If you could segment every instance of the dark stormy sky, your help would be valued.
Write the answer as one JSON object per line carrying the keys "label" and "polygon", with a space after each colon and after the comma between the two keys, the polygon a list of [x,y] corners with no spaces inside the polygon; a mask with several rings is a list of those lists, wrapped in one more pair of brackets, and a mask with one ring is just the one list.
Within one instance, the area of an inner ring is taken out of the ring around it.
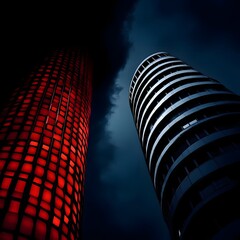
{"label": "dark stormy sky", "polygon": [[[101,140],[96,142],[93,134],[91,141],[86,184],[84,222],[84,236],[86,240],[97,239],[129,239],[165,240],[170,239],[168,231],[163,221],[160,208],[150,180],[141,150],[128,101],[128,94],[129,84],[135,70],[142,60],[151,54],[160,51],[165,51],[183,60],[199,71],[218,80],[236,93],[240,93],[239,59],[240,55],[240,19],[239,14],[240,6],[237,1],[227,0],[194,0],[139,0],[130,15],[127,26],[125,38],[130,42],[126,64],[118,73],[117,77],[114,81],[120,91],[116,90],[111,97],[113,105],[106,117],[105,131],[101,133]],[[96,186],[91,188],[87,186]]]}
{"label": "dark stormy sky", "polygon": [[159,51],[165,51],[181,59],[201,72],[218,80],[233,91],[240,94],[240,77],[239,70],[240,48],[240,3],[236,0],[159,0],[79,1],[50,1],[46,2],[37,0],[31,3],[23,2],[17,3],[10,1],[0,7],[5,14],[1,22],[1,74],[0,103],[4,102],[11,89],[22,83],[23,76],[53,48],[65,46],[76,46],[88,49],[94,60],[95,65],[94,80],[94,92],[85,188],[85,200],[83,216],[83,240],[136,240],[169,240],[169,235],[162,218],[160,206],[156,198],[153,187],[148,174],[128,103],[128,90],[130,82],[135,70],[142,60],[149,55]]}

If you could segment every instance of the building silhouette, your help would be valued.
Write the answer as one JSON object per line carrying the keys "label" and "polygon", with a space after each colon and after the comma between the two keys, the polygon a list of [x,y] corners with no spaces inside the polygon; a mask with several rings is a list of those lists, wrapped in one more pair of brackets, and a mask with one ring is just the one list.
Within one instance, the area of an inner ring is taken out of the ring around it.
{"label": "building silhouette", "polygon": [[80,231],[80,224],[83,202],[83,191],[86,155],[88,144],[89,122],[91,109],[92,75],[91,63],[85,53],[75,49],[64,49],[55,51],[30,73],[23,86],[16,89],[7,103],[0,115],[0,240],[21,239],[79,239]]}
{"label": "building silhouette", "polygon": [[147,57],[139,66],[135,72],[130,85],[129,96],[130,105],[144,155],[162,210],[165,219],[173,239],[240,239],[240,129],[240,97],[230,91],[217,81],[202,74],[180,60],[164,52],[160,52]]}

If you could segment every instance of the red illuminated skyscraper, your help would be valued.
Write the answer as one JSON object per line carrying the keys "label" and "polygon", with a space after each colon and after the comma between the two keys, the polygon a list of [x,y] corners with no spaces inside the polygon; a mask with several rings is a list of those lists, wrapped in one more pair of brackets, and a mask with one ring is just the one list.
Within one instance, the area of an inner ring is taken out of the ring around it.
{"label": "red illuminated skyscraper", "polygon": [[89,122],[91,108],[92,72],[91,65],[88,58],[79,51],[60,50],[55,52],[30,74],[21,88],[17,88],[0,115],[0,239],[77,239],[80,233],[80,223],[83,201],[83,189],[86,155],[88,144]]}

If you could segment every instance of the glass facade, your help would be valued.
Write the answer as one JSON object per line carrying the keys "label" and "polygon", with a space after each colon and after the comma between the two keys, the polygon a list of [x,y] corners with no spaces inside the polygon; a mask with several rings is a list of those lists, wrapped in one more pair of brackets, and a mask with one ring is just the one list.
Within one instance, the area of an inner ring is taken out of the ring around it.
{"label": "glass facade", "polygon": [[240,169],[240,97],[230,91],[217,81],[198,72],[182,61],[164,52],[160,52],[150,56],[141,63],[135,72],[130,85],[129,96],[130,105],[148,168],[167,223],[174,239],[210,239],[215,236],[217,240],[225,234],[230,237],[230,231],[240,238],[239,228],[235,228],[235,233],[230,226],[238,224],[240,228],[240,210],[238,201],[240,177],[237,173]]}
{"label": "glass facade", "polygon": [[21,87],[17,88],[0,115],[0,220],[0,239],[67,239],[78,239],[80,232],[80,224],[83,201],[83,191],[86,155],[88,146],[89,122],[91,109],[92,77],[92,71],[91,64],[86,55],[76,50],[67,50],[63,49],[54,52],[26,78],[25,84]]}

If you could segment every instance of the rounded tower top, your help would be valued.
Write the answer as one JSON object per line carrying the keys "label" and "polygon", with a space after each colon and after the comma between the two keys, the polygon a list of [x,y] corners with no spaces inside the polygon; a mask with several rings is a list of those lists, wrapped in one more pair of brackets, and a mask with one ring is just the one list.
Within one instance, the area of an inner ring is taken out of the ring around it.
{"label": "rounded tower top", "polygon": [[132,91],[134,88],[136,82],[139,76],[144,70],[146,67],[158,59],[164,57],[169,56],[169,54],[165,52],[158,52],[151,55],[146,58],[140,63],[135,71],[130,84],[129,91],[129,96],[130,100],[132,96]]}

